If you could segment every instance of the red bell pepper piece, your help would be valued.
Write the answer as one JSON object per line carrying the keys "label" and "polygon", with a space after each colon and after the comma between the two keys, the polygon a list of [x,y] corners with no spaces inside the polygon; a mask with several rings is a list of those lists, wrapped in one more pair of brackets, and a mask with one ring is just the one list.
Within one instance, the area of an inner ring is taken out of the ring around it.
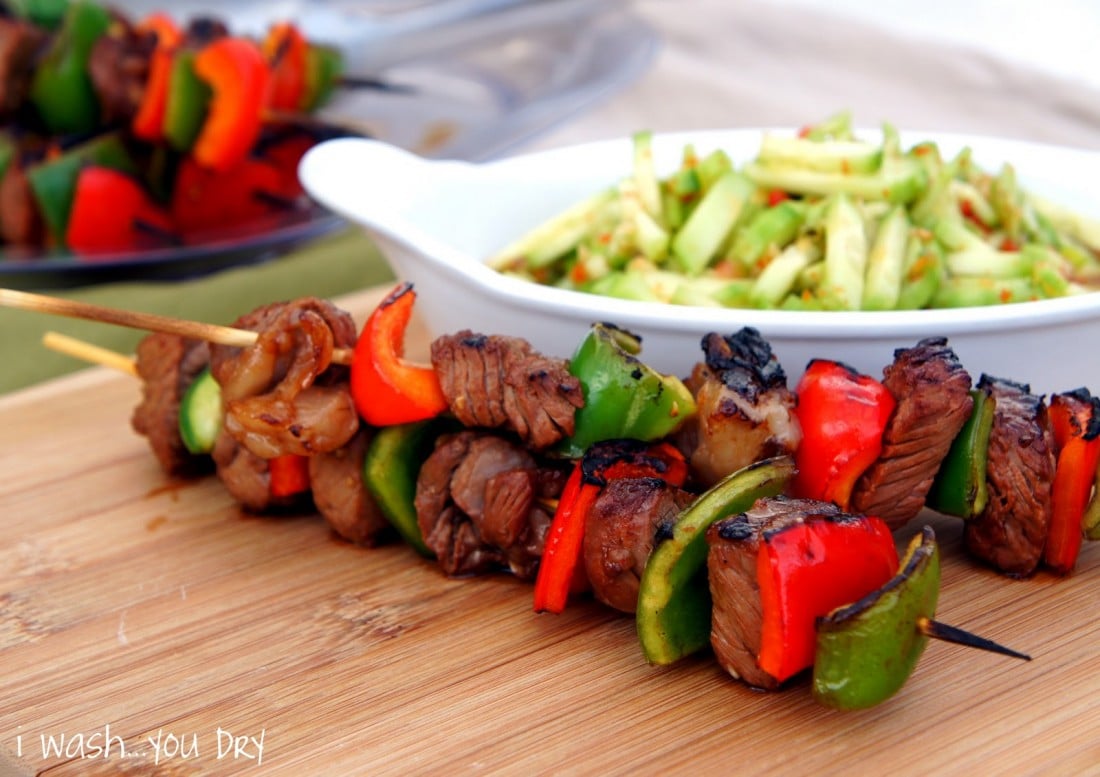
{"label": "red bell pepper piece", "polygon": [[575,466],[565,486],[548,532],[535,584],[534,595],[534,611],[559,613],[564,610],[570,593],[577,593],[588,588],[581,559],[584,533],[588,514],[608,481],[623,478],[658,477],[675,486],[682,486],[687,476],[687,464],[682,454],[669,443],[642,444],[635,441],[613,440],[595,444]]}
{"label": "red bell pepper piece", "polygon": [[206,119],[191,152],[199,163],[220,171],[226,171],[246,157],[258,138],[261,129],[270,73],[268,66],[258,46],[250,40],[227,36],[211,42],[196,55],[193,66],[196,75],[210,86],[212,94]]}
{"label": "red bell pepper piece", "polygon": [[540,612],[546,611],[560,613],[564,608],[570,593],[578,593],[587,589],[588,585],[583,565],[578,563],[581,555],[585,520],[599,493],[599,487],[583,483],[582,462],[578,460],[564,488],[547,536],[534,588],[534,611]]}
{"label": "red bell pepper piece", "polygon": [[815,518],[764,535],[757,557],[757,575],[762,607],[762,637],[757,663],[760,667],[781,682],[813,664],[816,645],[815,620],[840,606],[856,601],[880,587],[893,576],[898,566],[898,556],[891,532],[884,522],[877,518],[842,515]]}
{"label": "red bell pepper piece", "polygon": [[883,432],[897,402],[881,383],[841,362],[812,359],[797,387],[798,402],[796,414],[802,428],[803,438],[795,456],[798,471],[792,483],[792,492],[797,496],[832,502],[846,510],[856,480],[881,454]]}
{"label": "red bell pepper piece", "polygon": [[411,283],[402,283],[393,290],[370,315],[356,343],[350,370],[350,385],[355,406],[361,417],[373,426],[386,426],[429,419],[439,415],[449,408],[436,371],[429,365],[418,365],[404,360],[404,336],[413,311],[416,295]]}
{"label": "red bell pepper piece", "polygon": [[165,245],[173,235],[173,224],[166,211],[155,203],[140,182],[130,175],[111,168],[96,166],[88,166],[81,170],[77,178],[73,200],[65,235],[66,245],[75,253],[88,255],[135,250]]}
{"label": "red bell pepper piece", "polygon": [[263,52],[267,58],[271,69],[271,77],[266,102],[269,108],[279,111],[297,111],[306,91],[306,75],[308,42],[294,24],[289,22],[281,22],[273,25],[263,43]]}
{"label": "red bell pepper piece", "polygon": [[308,463],[308,457],[292,454],[287,454],[273,458],[268,461],[269,475],[269,486],[271,495],[278,498],[291,496],[307,491],[310,487]]}
{"label": "red bell pepper piece", "polygon": [[193,156],[182,158],[177,168],[170,207],[173,218],[184,235],[240,226],[282,210],[283,192],[285,183],[283,173],[271,163],[249,157],[243,158],[222,172],[200,164]]}
{"label": "red bell pepper piece", "polygon": [[182,39],[182,33],[173,20],[166,14],[158,12],[150,15],[137,28],[142,31],[151,31],[156,35],[157,43],[151,57],[144,91],[139,107],[132,120],[131,129],[136,137],[151,142],[163,140],[165,115],[174,51]]}
{"label": "red bell pepper piece", "polygon": [[304,194],[304,189],[298,176],[298,170],[301,160],[310,149],[318,143],[317,139],[309,133],[304,131],[290,132],[284,136],[261,140],[255,151],[256,157],[276,168],[280,176],[278,194],[288,200],[294,200]]}
{"label": "red bell pepper piece", "polygon": [[1044,552],[1044,561],[1054,572],[1064,575],[1073,570],[1083,539],[1082,521],[1100,463],[1100,398],[1092,396],[1086,388],[1053,396],[1050,401],[1049,413],[1057,455],[1052,498],[1052,515]]}

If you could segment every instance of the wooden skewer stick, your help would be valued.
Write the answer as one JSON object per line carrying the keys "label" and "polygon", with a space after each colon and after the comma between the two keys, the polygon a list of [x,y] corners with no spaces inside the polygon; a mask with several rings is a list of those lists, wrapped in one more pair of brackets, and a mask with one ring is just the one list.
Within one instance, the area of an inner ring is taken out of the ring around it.
{"label": "wooden skewer stick", "polygon": [[175,334],[229,346],[246,347],[256,342],[257,334],[250,331],[163,316],[156,314],[124,310],[73,300],[7,289],[0,289],[0,305],[13,308],[102,322],[140,329]]}
{"label": "wooden skewer stick", "polygon": [[[114,324],[139,329],[174,334],[227,346],[246,347],[253,345],[259,339],[256,332],[229,327],[141,312],[123,310],[79,301],[8,289],[0,288],[0,306]],[[332,360],[335,364],[351,364],[352,353],[349,349],[334,349]]]}
{"label": "wooden skewer stick", "polygon": [[929,637],[1020,659],[1030,661],[1031,656],[1007,647],[988,639],[926,617],[920,617],[917,622],[917,630]]}
{"label": "wooden skewer stick", "polygon": [[138,373],[136,363],[133,358],[88,342],[53,331],[49,331],[43,334],[42,344],[50,349],[90,363],[109,367],[136,377]]}
{"label": "wooden skewer stick", "polygon": [[348,89],[361,89],[393,94],[408,95],[415,94],[420,90],[415,86],[408,84],[396,83],[379,78],[370,76],[342,75],[336,82],[336,86]]}
{"label": "wooden skewer stick", "polygon": [[374,138],[378,136],[377,127],[364,121],[343,117],[335,121],[310,114],[303,114],[295,112],[274,110],[264,110],[263,119],[268,122],[288,124],[306,129],[326,131],[336,131],[341,133],[369,138]]}

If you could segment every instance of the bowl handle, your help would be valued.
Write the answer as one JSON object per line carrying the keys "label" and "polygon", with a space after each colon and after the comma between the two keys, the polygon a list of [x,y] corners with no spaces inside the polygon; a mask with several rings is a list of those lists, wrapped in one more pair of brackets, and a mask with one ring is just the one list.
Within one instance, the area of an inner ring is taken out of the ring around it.
{"label": "bowl handle", "polygon": [[309,150],[299,165],[299,177],[307,193],[321,205],[360,224],[390,231],[395,222],[415,221],[416,206],[426,192],[441,185],[455,176],[469,175],[471,165],[465,162],[428,160],[394,145],[372,139],[356,138],[341,138],[320,143]]}

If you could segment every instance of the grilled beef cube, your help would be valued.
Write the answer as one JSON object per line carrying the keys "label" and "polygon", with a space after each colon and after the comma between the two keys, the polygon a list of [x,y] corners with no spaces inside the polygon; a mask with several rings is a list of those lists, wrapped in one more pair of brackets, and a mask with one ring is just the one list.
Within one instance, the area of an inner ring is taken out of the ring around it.
{"label": "grilled beef cube", "polygon": [[0,240],[6,244],[16,246],[40,246],[44,244],[46,233],[45,225],[29,182],[23,160],[19,158],[20,154],[16,152],[0,179]]}
{"label": "grilled beef cube", "polygon": [[583,555],[586,571],[596,599],[622,612],[635,612],[641,574],[654,547],[656,534],[662,526],[672,522],[693,499],[691,494],[667,483],[659,478],[625,478],[611,480],[602,490],[587,518],[583,544]]}
{"label": "grilled beef cube", "polygon": [[926,338],[914,347],[895,351],[893,363],[885,368],[883,383],[896,400],[896,407],[884,431],[882,452],[879,458],[856,482],[850,505],[854,512],[878,516],[893,530],[898,529],[919,513],[936,474],[954,439],[970,416],[973,404],[970,394],[971,379],[944,338]]}
{"label": "grilled beef cube", "polygon": [[48,40],[46,32],[41,28],[29,22],[12,18],[0,18],[0,119],[7,122],[22,108],[29,90],[34,66],[40,51]]}
{"label": "grilled beef cube", "polygon": [[508,569],[520,579],[534,579],[553,513],[541,503],[559,496],[565,480],[563,470],[538,461],[530,452],[508,439],[483,431],[465,430],[460,432],[441,436],[419,471],[415,501],[418,523],[427,545],[436,555],[443,572],[450,576]]}
{"label": "grilled beef cube", "polygon": [[708,578],[713,603],[711,633],[711,644],[719,664],[731,675],[755,687],[770,689],[779,686],[777,679],[758,666],[757,659],[761,645],[763,613],[757,577],[757,557],[764,534],[823,516],[836,516],[842,513],[834,504],[807,499],[797,499],[780,496],[760,500],[747,512],[714,523],[707,530],[708,555],[707,560]]}
{"label": "grilled beef cube", "polygon": [[217,437],[211,455],[216,467],[216,474],[223,486],[233,499],[248,512],[261,513],[294,505],[298,500],[294,497],[272,497],[270,490],[270,477],[268,460],[258,456],[243,446],[223,429]]}
{"label": "grilled beef cube", "polygon": [[966,522],[965,544],[971,554],[1010,576],[1024,577],[1034,572],[1041,558],[1051,520],[1053,479],[1056,461],[1051,427],[1042,397],[1031,394],[1029,385],[982,375],[978,387],[990,388],[996,404],[988,449],[987,473],[988,502],[981,515]]}
{"label": "grilled beef cube", "polygon": [[205,342],[170,334],[156,333],[148,336],[139,342],[136,352],[136,367],[142,382],[142,401],[134,408],[131,418],[131,426],[137,433],[146,437],[153,452],[164,471],[172,475],[196,474],[208,468],[210,463],[203,457],[194,456],[186,448],[180,435],[179,426],[180,403],[186,390],[208,363],[209,349]]}
{"label": "grilled beef cube", "polygon": [[794,452],[801,440],[801,430],[793,412],[798,398],[787,388],[786,375],[768,344],[755,329],[747,327],[728,337],[711,332],[702,339],[705,362],[698,363],[686,383],[697,400],[697,414],[686,422],[677,436],[677,444],[688,456],[693,476],[702,486],[710,486],[725,476],[761,459]]}
{"label": "grilled beef cube", "polygon": [[506,428],[516,432],[527,445],[536,450],[544,449],[573,433],[576,409],[584,405],[580,381],[568,372],[568,365],[564,360],[547,357],[533,350],[528,342],[520,338],[495,335],[488,336],[464,330],[455,334],[439,337],[431,344],[431,361],[440,378],[443,392],[455,416],[467,427]]}
{"label": "grilled beef cube", "polygon": [[362,425],[356,435],[345,445],[333,451],[309,457],[309,478],[314,504],[332,530],[342,538],[356,544],[369,547],[377,545],[391,533],[391,526],[366,488],[363,478],[363,465],[371,435],[370,428]]}
{"label": "grilled beef cube", "polygon": [[137,112],[143,98],[150,68],[150,61],[156,45],[156,35],[151,32],[140,32],[124,21],[116,21],[106,35],[101,36],[93,46],[88,62],[88,72],[100,106],[102,121],[107,124],[128,124]]}

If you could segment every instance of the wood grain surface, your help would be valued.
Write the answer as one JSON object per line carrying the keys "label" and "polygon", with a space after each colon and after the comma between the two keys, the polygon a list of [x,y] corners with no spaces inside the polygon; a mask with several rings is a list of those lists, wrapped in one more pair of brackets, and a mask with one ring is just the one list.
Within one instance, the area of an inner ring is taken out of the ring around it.
{"label": "wood grain surface", "polygon": [[[934,518],[945,556],[939,619],[973,630],[1035,656],[1026,663],[934,642],[900,695],[872,710],[844,714],[815,705],[804,680],[773,694],[755,692],[724,675],[708,654],[662,669],[644,663],[630,619],[583,601],[559,616],[533,614],[530,586],[502,575],[452,581],[404,546],[362,549],[335,540],[317,516],[256,517],[241,513],[215,479],[167,480],[128,421],[139,387],[132,378],[94,369],[0,399],[0,522],[0,774],[168,774],[708,774],[1100,774],[1099,671],[1100,543],[1088,544],[1073,576],[1010,580],[980,568],[962,556],[958,521]],[[384,289],[340,300],[360,321]]]}

